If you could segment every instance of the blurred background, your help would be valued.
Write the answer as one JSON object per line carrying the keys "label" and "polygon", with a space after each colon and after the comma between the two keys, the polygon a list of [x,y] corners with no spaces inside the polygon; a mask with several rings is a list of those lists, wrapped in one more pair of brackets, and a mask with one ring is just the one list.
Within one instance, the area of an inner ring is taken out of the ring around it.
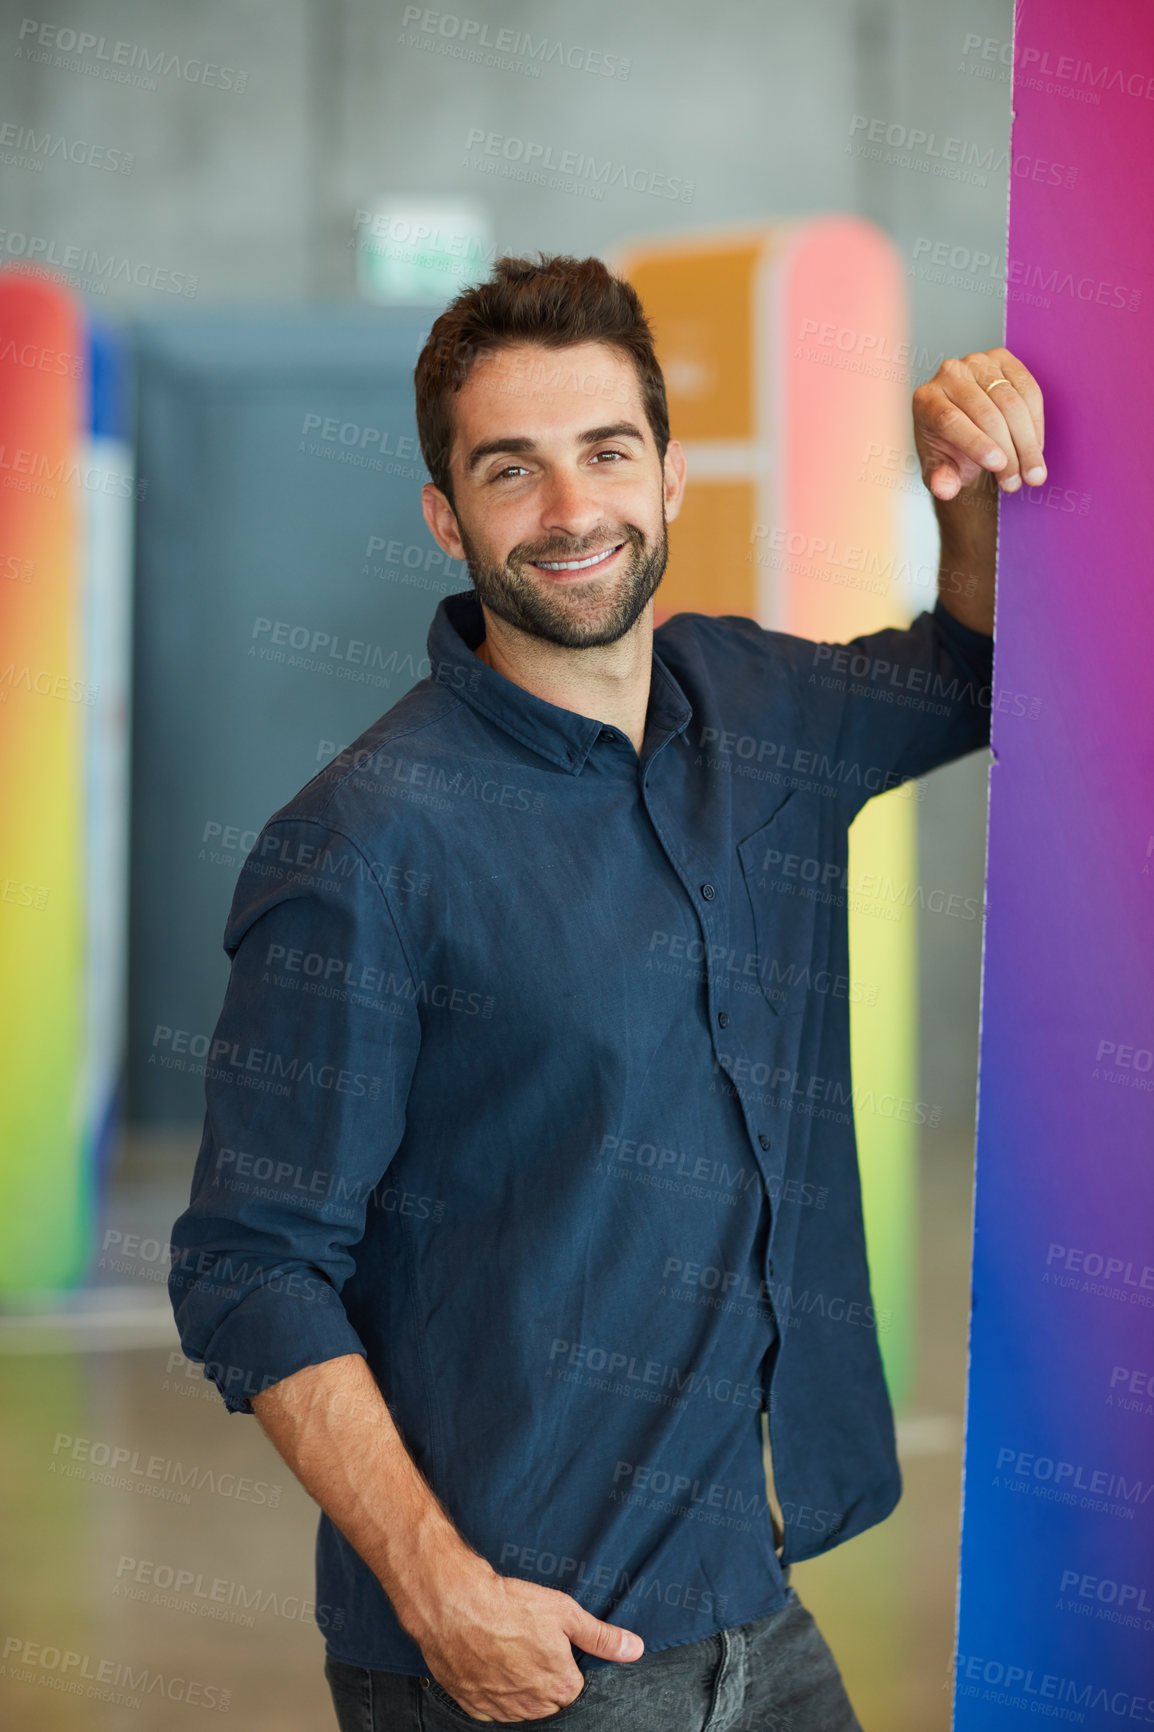
{"label": "blurred background", "polygon": [[[186,1200],[203,1110],[203,1061],[228,974],[220,940],[237,872],[264,819],[420,678],[432,612],[468,575],[434,546],[421,518],[411,368],[437,311],[502,252],[597,254],[633,278],[650,310],[695,494],[672,536],[658,617],[685,606],[838,640],[933,605],[937,529],[910,450],[909,393],[946,357],[1002,342],[1008,185],[1010,106],[1011,0],[845,0],[557,5],[466,0],[458,13],[363,0],[54,3],[34,16],[0,4],[0,775],[4,798],[0,917],[7,995],[0,1073],[0,1363],[5,1551],[0,1699],[7,1724],[48,1728],[185,1725],[194,1706],[273,1732],[333,1725],[311,1604],[314,1509],[252,1422],[232,1417],[179,1351],[165,1290],[168,1228]],[[879,1016],[855,1023],[855,1054],[910,1110],[857,1106],[875,1287],[893,1320],[884,1342],[907,1492],[893,1518],[794,1575],[834,1649],[866,1732],[946,1728],[958,1534],[988,753],[977,754],[867,808],[882,815],[858,851],[901,914],[886,958],[872,959],[877,920],[858,919],[853,951],[884,983]]]}

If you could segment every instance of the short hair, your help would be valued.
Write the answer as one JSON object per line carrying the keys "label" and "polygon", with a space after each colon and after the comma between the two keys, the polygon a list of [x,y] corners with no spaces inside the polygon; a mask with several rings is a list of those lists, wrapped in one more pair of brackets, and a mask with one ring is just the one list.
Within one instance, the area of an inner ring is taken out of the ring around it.
{"label": "short hair", "polygon": [[422,454],[432,481],[453,504],[450,463],[453,432],[451,404],[476,362],[516,343],[532,342],[554,350],[589,341],[605,343],[628,355],[636,368],[647,419],[662,461],[669,441],[669,420],[664,379],[656,357],[653,335],[636,292],[626,280],[612,274],[601,259],[538,254],[536,259],[503,255],[495,261],[493,277],[462,292],[434,322],[414,371],[417,428]]}

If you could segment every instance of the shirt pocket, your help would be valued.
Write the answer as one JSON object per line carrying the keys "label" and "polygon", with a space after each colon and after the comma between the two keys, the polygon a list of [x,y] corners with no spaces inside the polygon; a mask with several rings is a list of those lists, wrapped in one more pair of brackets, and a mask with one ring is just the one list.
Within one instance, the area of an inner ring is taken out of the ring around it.
{"label": "shirt pocket", "polygon": [[812,987],[817,899],[834,889],[819,856],[818,824],[812,810],[791,790],[769,820],[738,844],[738,855],[752,916],[759,984],[768,1003],[778,1017],[799,1016],[806,1008]]}

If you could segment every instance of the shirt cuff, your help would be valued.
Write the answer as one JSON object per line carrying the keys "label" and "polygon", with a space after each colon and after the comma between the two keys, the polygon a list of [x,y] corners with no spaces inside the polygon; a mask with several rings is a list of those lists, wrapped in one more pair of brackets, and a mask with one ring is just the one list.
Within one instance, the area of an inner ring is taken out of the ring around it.
{"label": "shirt cuff", "polygon": [[261,1286],[249,1292],[210,1337],[204,1355],[205,1375],[215,1383],[229,1411],[252,1414],[251,1397],[307,1366],[354,1353],[367,1359],[367,1351],[349,1320],[339,1295],[324,1279],[296,1270],[270,1270]]}

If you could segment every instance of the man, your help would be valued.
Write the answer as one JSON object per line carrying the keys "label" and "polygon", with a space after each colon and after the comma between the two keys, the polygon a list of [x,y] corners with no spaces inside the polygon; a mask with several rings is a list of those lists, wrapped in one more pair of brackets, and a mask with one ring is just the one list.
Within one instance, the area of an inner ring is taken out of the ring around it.
{"label": "man", "polygon": [[[233,965],[207,1082],[208,1112],[188,1209],[175,1224],[171,1290],[185,1352],[205,1363],[231,1411],[252,1412],[320,1507],[317,1598],[327,1612],[327,1672],[342,1728],[447,1728],[478,1721],[670,1732],[858,1727],[830,1652],[788,1581],[789,1568],[883,1519],[901,1490],[866,1263],[851,1112],[819,1105],[849,1096],[846,828],[870,795],[979,747],[988,740],[997,492],[1043,479],[1041,393],[1026,368],[1003,348],[948,361],[914,395],[916,443],[943,530],[941,595],[912,625],[855,639],[854,681],[821,679],[830,650],[735,617],[678,614],[653,633],[653,600],[687,479],[646,322],[634,292],[595,259],[503,260],[436,321],[415,372],[426,522],[443,550],[467,561],[473,589],[441,600],[428,639],[431,673],[269,821],[241,873],[224,940]],[[735,776],[710,745],[726,734],[757,741],[758,775]],[[874,701],[895,670],[925,706]]]}

